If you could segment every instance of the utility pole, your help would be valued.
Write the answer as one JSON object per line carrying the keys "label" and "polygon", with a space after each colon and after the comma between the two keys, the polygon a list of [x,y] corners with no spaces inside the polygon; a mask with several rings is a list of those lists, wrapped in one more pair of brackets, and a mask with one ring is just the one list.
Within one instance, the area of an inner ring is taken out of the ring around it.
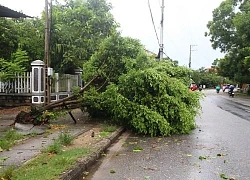
{"label": "utility pole", "polygon": [[[49,57],[49,50],[50,42],[49,44],[50,38],[50,19],[51,14],[49,12],[49,5],[48,0],[45,0],[45,40],[44,57],[44,62],[45,66],[44,71],[44,88],[45,86],[44,93],[44,105],[46,105],[50,103],[50,79],[48,75],[48,69],[50,65]],[[52,5],[52,1],[50,5],[51,7]]]}
{"label": "utility pole", "polygon": [[198,45],[190,45],[190,49],[189,60],[189,67],[191,70],[191,63],[192,55],[192,51],[196,51],[191,48]]}
{"label": "utility pole", "polygon": [[163,27],[164,19],[164,8],[165,8],[164,4],[164,0],[162,0],[161,13],[162,14],[161,21],[160,37],[160,60],[164,59],[163,58],[163,51],[164,47],[163,40],[163,29],[164,25]]}

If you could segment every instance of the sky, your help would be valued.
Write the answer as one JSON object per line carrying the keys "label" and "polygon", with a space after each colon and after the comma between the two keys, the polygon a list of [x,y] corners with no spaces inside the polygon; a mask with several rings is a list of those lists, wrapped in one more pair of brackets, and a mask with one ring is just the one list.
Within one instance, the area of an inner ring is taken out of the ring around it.
{"label": "sky", "polygon": [[[213,50],[211,46],[210,38],[204,36],[205,32],[208,32],[207,25],[208,21],[212,20],[212,11],[219,6],[223,0],[177,0],[179,1],[171,0],[165,0],[164,15],[164,31],[163,35],[164,53],[173,60],[177,60],[180,65],[188,66],[190,53],[190,45],[194,45],[191,52],[191,65],[192,69],[198,69],[202,67],[209,68],[216,58],[222,58],[225,54],[221,54],[219,50]],[[115,19],[120,25],[119,29],[122,33],[123,36],[128,36],[134,38],[139,39],[146,49],[155,53],[158,53],[159,47],[157,37],[155,33],[148,5],[148,0],[106,0],[113,5],[112,13]],[[30,16],[39,16],[44,9],[45,0],[0,0],[0,4],[17,11],[21,11]],[[149,0],[158,37],[160,37],[161,5],[162,0]]]}

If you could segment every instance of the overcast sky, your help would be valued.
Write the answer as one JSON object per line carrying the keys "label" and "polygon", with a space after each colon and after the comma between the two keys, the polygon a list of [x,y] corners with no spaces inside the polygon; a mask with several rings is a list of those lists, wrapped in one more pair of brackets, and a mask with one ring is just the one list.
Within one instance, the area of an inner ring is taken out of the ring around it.
{"label": "overcast sky", "polygon": [[[224,0],[181,0],[177,1],[173,0],[165,0],[164,17],[164,52],[171,58],[179,61],[179,65],[183,65],[188,66],[190,45],[197,45],[192,48],[192,68],[197,69],[201,67],[210,67],[214,59],[223,57],[224,55],[219,52],[219,50],[213,50],[208,37],[204,37],[204,34],[207,30],[206,25],[208,21],[212,19],[212,11]],[[116,20],[121,26],[120,30],[124,36],[129,36],[140,40],[144,44],[147,49],[158,54],[159,45],[154,30],[148,5],[148,0],[108,0],[113,6],[112,14],[113,14]],[[22,11],[26,14],[32,16],[39,16],[44,8],[44,0],[0,0],[0,4],[8,7],[17,11]],[[150,0],[153,15],[158,36],[160,36],[161,2],[163,0]]]}

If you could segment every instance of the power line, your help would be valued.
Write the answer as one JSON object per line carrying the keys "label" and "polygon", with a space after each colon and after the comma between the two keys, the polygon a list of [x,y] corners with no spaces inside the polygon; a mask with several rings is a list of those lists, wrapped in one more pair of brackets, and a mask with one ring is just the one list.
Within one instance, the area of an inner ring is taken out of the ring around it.
{"label": "power line", "polygon": [[159,39],[156,29],[154,21],[151,7],[150,2],[150,0],[148,0],[148,5],[151,17],[151,18],[153,25],[156,36],[158,43],[159,47],[160,46],[160,42]]}

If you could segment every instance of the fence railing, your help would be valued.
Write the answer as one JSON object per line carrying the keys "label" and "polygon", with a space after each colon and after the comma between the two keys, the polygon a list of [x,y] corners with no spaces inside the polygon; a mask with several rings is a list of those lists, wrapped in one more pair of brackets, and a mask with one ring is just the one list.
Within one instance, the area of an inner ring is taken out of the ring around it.
{"label": "fence railing", "polygon": [[[30,72],[24,72],[26,73],[16,74],[16,77],[11,80],[7,82],[2,82],[0,78],[0,93],[27,94],[31,93],[32,91],[32,73]],[[51,93],[66,92],[72,92],[72,87],[77,86],[78,86],[79,79],[78,81],[79,76],[78,75],[64,74],[55,73],[51,81]]]}
{"label": "fence railing", "polygon": [[70,92],[72,91],[72,87],[78,86],[78,75],[64,74],[55,73],[53,79],[52,77],[51,90],[52,93],[61,92]]}
{"label": "fence railing", "polygon": [[7,82],[2,82],[0,78],[0,93],[20,93],[18,94],[25,93],[31,93],[31,82],[32,84],[31,76],[31,72],[23,72],[25,73],[16,74],[16,77],[12,79]]}

